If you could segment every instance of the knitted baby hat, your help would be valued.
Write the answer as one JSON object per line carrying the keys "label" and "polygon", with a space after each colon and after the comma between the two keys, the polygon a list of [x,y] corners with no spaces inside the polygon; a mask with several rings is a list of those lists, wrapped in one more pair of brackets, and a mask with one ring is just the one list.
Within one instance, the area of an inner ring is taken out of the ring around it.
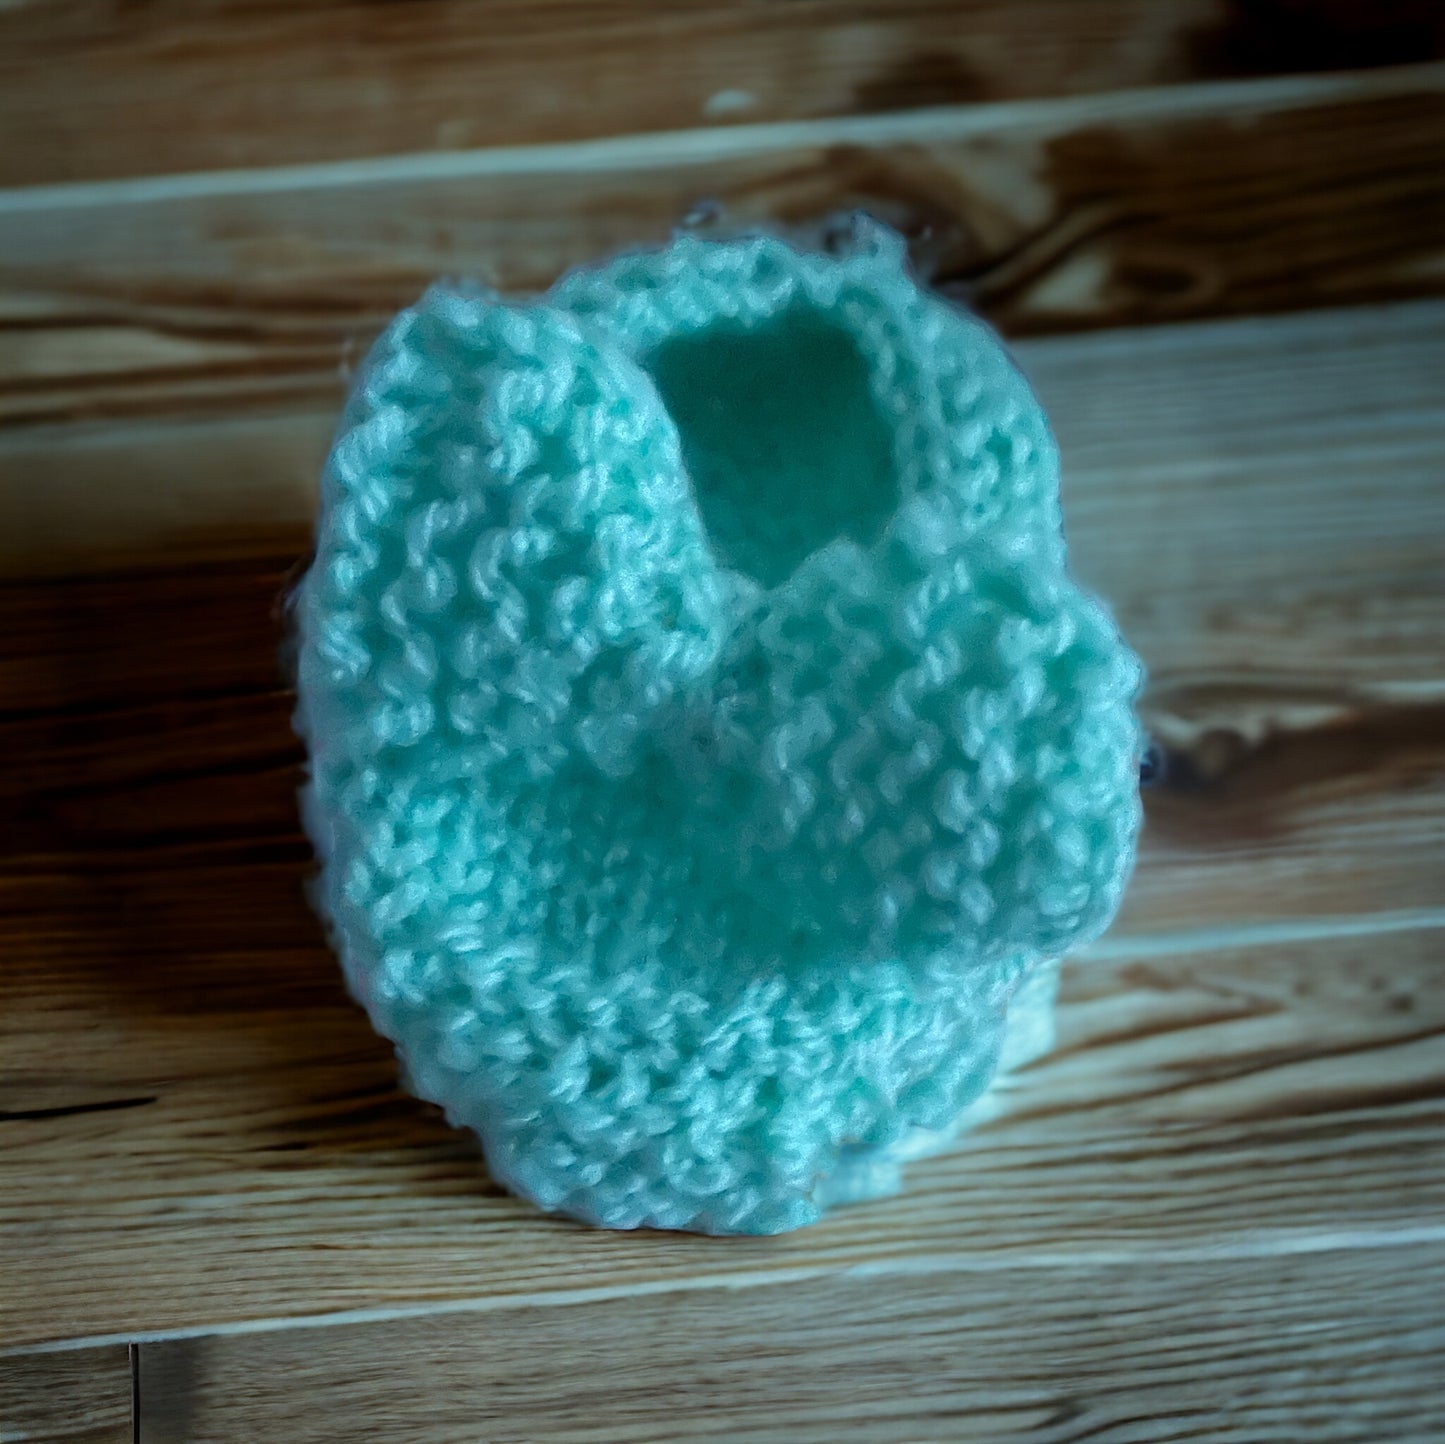
{"label": "knitted baby hat", "polygon": [[538,302],[438,286],[396,319],[374,349],[345,414],[326,472],[316,556],[299,595],[300,728],[312,757],[303,810],[323,865],[319,895],[352,989],[399,1052],[410,1086],[481,1137],[494,1176],[544,1207],[603,1225],[767,1234],[808,1223],[829,1203],[896,1187],[898,1161],[954,1122],[994,1076],[1011,995],[1048,1009],[1047,964],[1103,930],[1119,902],[1138,832],[1137,665],[1106,614],[1065,576],[1055,447],[1036,401],[986,328],[915,286],[892,233],[866,226],[846,255],[806,254],[775,238],[685,239],[569,275]]}

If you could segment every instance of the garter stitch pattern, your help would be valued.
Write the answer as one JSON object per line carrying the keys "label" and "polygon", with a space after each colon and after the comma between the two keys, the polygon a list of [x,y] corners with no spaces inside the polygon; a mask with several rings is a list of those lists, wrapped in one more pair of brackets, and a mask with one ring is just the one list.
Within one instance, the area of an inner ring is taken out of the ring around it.
{"label": "garter stitch pattern", "polygon": [[494,1177],[543,1207],[607,1226],[767,1234],[809,1223],[829,1204],[896,1188],[900,1163],[943,1138],[996,1073],[1011,996],[1026,1013],[1007,1052],[1046,1045],[1052,962],[1107,926],[1131,868],[1138,821],[1138,664],[1103,609],[1065,576],[1055,447],[1040,408],[988,329],[913,283],[897,237],[870,225],[845,255],[809,254],[769,236],[676,242],[570,274],[539,301],[508,303],[484,291],[436,287],[396,319],[374,349],[349,404],[325,473],[316,558],[299,591],[299,726],[312,758],[303,811],[323,865],[318,896],[353,991],[400,1054],[409,1086],[480,1136]]}

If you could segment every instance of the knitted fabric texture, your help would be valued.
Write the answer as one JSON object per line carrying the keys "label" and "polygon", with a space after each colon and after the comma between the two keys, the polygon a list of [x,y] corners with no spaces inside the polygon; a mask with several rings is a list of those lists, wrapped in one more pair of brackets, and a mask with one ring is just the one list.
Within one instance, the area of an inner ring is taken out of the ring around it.
{"label": "knitted fabric texture", "polygon": [[1132,861],[1138,818],[1137,664],[1104,611],[1065,576],[1055,447],[1039,407],[987,328],[914,285],[892,233],[868,227],[846,255],[806,254],[772,237],[688,239],[569,275],[539,301],[511,304],[483,291],[434,288],[380,339],[353,394],[325,473],[317,555],[299,594],[300,728],[312,756],[303,810],[323,865],[319,895],[352,989],[399,1052],[410,1087],[480,1135],[494,1176],[541,1206],[603,1225],[767,1234],[809,1223],[829,1204],[895,1188],[899,1163],[945,1136],[996,1073],[1010,996],[1031,997],[1014,1052],[1045,1043],[1053,959],[1100,933],[1114,912]]}

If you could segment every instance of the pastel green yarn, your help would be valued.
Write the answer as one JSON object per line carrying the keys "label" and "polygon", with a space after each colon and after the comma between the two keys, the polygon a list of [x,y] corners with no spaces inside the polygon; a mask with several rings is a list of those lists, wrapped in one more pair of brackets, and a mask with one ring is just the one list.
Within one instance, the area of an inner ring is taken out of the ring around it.
{"label": "pastel green yarn", "polygon": [[1118,906],[1138,832],[1138,666],[1104,611],[1065,576],[1055,448],[1038,405],[987,329],[914,285],[895,236],[870,226],[847,255],[808,255],[772,237],[678,241],[571,274],[537,302],[439,286],[396,320],[376,346],[349,404],[325,474],[316,557],[299,593],[300,727],[312,757],[304,812],[323,865],[319,897],[354,992],[399,1052],[412,1088],[480,1135],[494,1176],[541,1206],[600,1224],[768,1234],[810,1222],[828,1204],[895,1188],[899,1163],[951,1129],[995,1075],[1010,996],[1033,997],[1016,1036],[1045,1041],[1051,962],[1101,932]]}

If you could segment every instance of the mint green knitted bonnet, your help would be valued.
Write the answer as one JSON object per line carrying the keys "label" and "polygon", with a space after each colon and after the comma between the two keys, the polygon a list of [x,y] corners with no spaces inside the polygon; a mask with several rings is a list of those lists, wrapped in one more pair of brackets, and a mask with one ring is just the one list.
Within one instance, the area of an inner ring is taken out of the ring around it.
{"label": "mint green knitted bonnet", "polygon": [[1055,448],[1039,406],[986,327],[914,285],[896,237],[870,226],[846,255],[807,254],[773,237],[678,241],[571,274],[536,302],[438,286],[392,323],[365,365],[327,464],[315,560],[300,590],[300,727],[312,759],[303,810],[323,865],[318,896],[353,991],[399,1052],[410,1087],[481,1137],[492,1174],[543,1207],[603,1225],[767,1234],[810,1222],[828,1204],[896,1187],[899,1161],[951,1129],[996,1073],[1009,1001],[1036,993],[1050,963],[1106,927],[1129,874],[1138,825],[1138,666],[1105,612],[1065,575]]}

